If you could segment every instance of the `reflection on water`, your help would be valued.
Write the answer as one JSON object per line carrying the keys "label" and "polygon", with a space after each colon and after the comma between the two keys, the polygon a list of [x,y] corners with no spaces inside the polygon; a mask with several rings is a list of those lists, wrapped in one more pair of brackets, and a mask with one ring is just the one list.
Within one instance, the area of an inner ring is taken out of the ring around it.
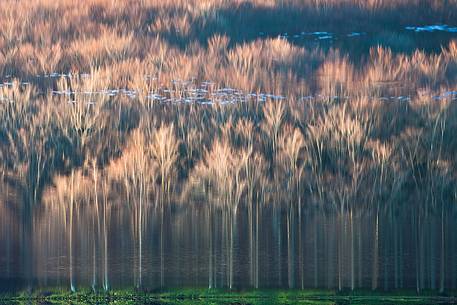
{"label": "reflection on water", "polygon": [[454,231],[457,224],[455,209],[439,208],[435,211],[419,211],[413,207],[369,210],[362,213],[347,211],[337,213],[295,206],[278,208],[273,205],[249,205],[236,211],[217,209],[208,205],[148,205],[142,206],[111,204],[63,206],[59,205],[38,206],[33,211],[19,210],[13,204],[1,203],[0,208],[0,287],[6,290],[45,286],[62,286],[74,289],[91,286],[96,289],[127,287],[155,288],[162,287],[225,287],[356,288],[360,287],[387,290],[399,288],[444,290],[457,288],[457,236]]}

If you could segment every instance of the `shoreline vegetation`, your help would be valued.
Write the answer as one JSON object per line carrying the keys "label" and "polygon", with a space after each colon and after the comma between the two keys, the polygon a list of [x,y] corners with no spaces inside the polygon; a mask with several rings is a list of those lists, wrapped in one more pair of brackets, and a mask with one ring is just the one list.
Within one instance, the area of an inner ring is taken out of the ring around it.
{"label": "shoreline vegetation", "polygon": [[426,291],[418,295],[414,290],[405,290],[389,292],[377,292],[361,290],[337,292],[333,290],[284,290],[272,289],[232,291],[217,289],[180,288],[160,291],[149,292],[129,290],[115,290],[108,292],[95,293],[90,290],[72,293],[67,290],[51,289],[52,290],[40,289],[31,293],[24,292],[15,294],[0,294],[0,302],[10,305],[17,304],[69,304],[96,304],[101,302],[107,304],[204,304],[273,304],[277,305],[288,304],[318,304],[322,305],[341,304],[360,304],[407,305],[411,304],[422,305],[455,304],[457,300],[455,295],[444,294],[438,295]]}

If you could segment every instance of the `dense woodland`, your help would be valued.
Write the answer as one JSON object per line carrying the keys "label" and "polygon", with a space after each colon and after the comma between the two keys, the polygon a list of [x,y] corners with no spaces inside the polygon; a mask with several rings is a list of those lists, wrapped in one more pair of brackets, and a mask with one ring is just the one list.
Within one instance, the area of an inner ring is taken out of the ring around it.
{"label": "dense woodland", "polygon": [[[456,26],[457,2],[453,0],[267,0],[237,1],[209,0],[147,0],[137,1],[3,0],[0,9],[0,219],[0,252],[10,273],[14,274],[13,258],[18,252],[29,283],[34,269],[47,275],[46,264],[51,251],[59,260],[59,279],[69,277],[72,292],[77,289],[76,257],[92,269],[92,288],[110,289],[110,258],[131,255],[123,247],[114,251],[116,238],[132,246],[134,286],[141,289],[148,275],[142,256],[159,251],[160,273],[154,283],[167,286],[167,242],[185,245],[188,238],[170,229],[175,223],[189,232],[203,232],[201,240],[208,287],[237,287],[236,248],[247,243],[249,287],[262,287],[262,250],[267,254],[270,235],[279,252],[271,254],[278,266],[278,287],[286,280],[289,288],[305,287],[305,264],[312,264],[314,287],[370,287],[378,290],[383,275],[385,289],[406,287],[413,282],[416,290],[454,288],[457,273],[451,252],[457,244],[451,231],[457,198],[457,41],[452,37],[431,50],[417,47],[405,27],[438,24]],[[296,42],[318,33],[323,40],[333,33],[350,37],[365,34],[371,40],[355,53],[353,43]],[[183,208],[193,218],[189,225],[173,213]],[[416,261],[404,259],[402,249],[409,249]],[[303,253],[305,248],[313,249],[313,262]],[[402,226],[411,226],[411,238],[406,237]],[[117,222],[124,229],[113,238]],[[325,257],[325,264],[318,263],[318,256]],[[273,217],[273,225],[261,216]],[[327,267],[325,283],[322,273]]]}
{"label": "dense woodland", "polygon": [[[0,72],[5,81],[0,90],[0,148],[2,188],[8,188],[13,200],[28,205],[58,201],[93,202],[99,200],[154,202],[159,198],[188,203],[189,197],[208,197],[219,205],[235,205],[244,201],[303,203],[334,208],[393,203],[415,203],[418,198],[424,199],[419,208],[428,209],[445,202],[455,202],[456,192],[456,107],[451,94],[457,83],[457,43],[452,41],[436,54],[417,50],[411,53],[399,53],[382,46],[375,47],[355,62],[344,50],[300,47],[282,38],[256,38],[255,34],[265,29],[288,31],[340,27],[339,21],[352,32],[369,20],[373,31],[387,23],[392,27],[438,20],[451,23],[457,13],[454,1],[272,1],[213,1],[156,1],[86,1],[80,4],[69,1],[6,1],[0,10]],[[404,95],[411,98],[386,101],[386,97]],[[125,94],[106,94],[121,90]]]}

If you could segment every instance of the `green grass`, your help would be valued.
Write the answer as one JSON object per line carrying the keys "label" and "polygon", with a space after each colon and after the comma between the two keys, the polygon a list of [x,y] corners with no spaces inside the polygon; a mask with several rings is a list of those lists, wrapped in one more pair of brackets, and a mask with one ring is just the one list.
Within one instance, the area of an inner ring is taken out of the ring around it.
{"label": "green grass", "polygon": [[409,304],[425,305],[444,304],[456,304],[456,299],[451,295],[435,295],[430,292],[426,292],[421,295],[417,295],[412,291],[398,291],[390,293],[372,292],[372,291],[340,292],[329,290],[261,290],[231,291],[215,289],[211,290],[203,289],[185,288],[151,292],[128,290],[117,290],[104,293],[94,293],[88,290],[82,290],[74,293],[61,289],[46,289],[36,290],[31,293],[23,292],[15,294],[8,294],[0,295],[0,305],[19,305],[26,304],[37,305],[45,304],[50,305],[71,304],[75,305],[92,304],[140,305],[138,304],[171,305],[240,305],[244,304],[259,305],[295,305],[316,305],[345,304],[375,305],[388,304],[396,305]]}

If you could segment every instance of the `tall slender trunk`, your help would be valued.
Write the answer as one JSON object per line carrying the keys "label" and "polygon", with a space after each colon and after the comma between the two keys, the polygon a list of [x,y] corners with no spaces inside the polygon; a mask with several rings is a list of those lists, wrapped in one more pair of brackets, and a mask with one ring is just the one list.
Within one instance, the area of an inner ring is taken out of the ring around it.
{"label": "tall slender trunk", "polygon": [[23,262],[23,267],[25,271],[25,278],[27,286],[27,290],[30,291],[32,290],[33,264],[32,260],[34,247],[31,246],[33,238],[33,215],[32,206],[27,204],[24,208],[22,227],[21,246],[21,250]]}
{"label": "tall slender trunk", "polygon": [[[385,243],[384,247],[383,264],[383,270],[384,276],[383,274],[384,284],[384,289],[386,292],[389,288],[388,284],[390,272],[389,271],[389,262],[391,243],[389,242]],[[392,225],[392,209],[390,209],[389,214],[388,224],[389,224],[387,228],[385,228],[385,235],[388,237],[392,234],[390,229]]]}
{"label": "tall slender trunk", "polygon": [[445,238],[445,232],[444,230],[445,226],[444,209],[444,205],[445,204],[441,203],[441,255],[440,259],[441,263],[440,282],[440,293],[443,293],[445,289]]}
{"label": "tall slender trunk", "polygon": [[[451,284],[452,289],[457,289],[457,257],[454,256],[454,257],[452,261],[452,268],[449,268],[452,276],[451,277],[451,281],[450,286]],[[457,241],[455,237],[450,235],[449,237],[452,237],[450,241],[451,242],[452,250],[450,253],[457,253]],[[456,222],[455,217],[452,217],[447,220],[451,222],[451,227],[455,227],[457,225]]]}
{"label": "tall slender trunk", "polygon": [[[57,250],[58,254],[58,264],[59,268],[57,282],[58,286],[62,286],[62,272],[63,268],[62,257],[65,257],[60,246]],[[59,210],[62,215],[58,215],[63,219],[64,219],[64,224],[65,232],[67,232],[67,224],[68,226],[67,219],[67,208],[64,204],[60,204],[59,206]],[[63,237],[59,237],[59,245],[61,245],[68,241],[66,236],[64,237],[63,238],[66,240],[62,240],[62,238]]]}
{"label": "tall slender trunk", "polygon": [[303,261],[302,234],[302,222],[301,209],[301,205],[299,201],[298,206],[298,233],[299,253],[298,257],[299,263],[299,268],[301,283],[301,288],[303,291],[304,287],[304,274]]}
{"label": "tall slender trunk", "polygon": [[253,203],[251,199],[248,204],[248,219],[249,225],[248,223],[249,229],[249,265],[250,285],[252,287],[254,287],[254,256],[253,235],[253,228],[254,224],[253,215],[253,210],[252,205]]}
{"label": "tall slender trunk", "polygon": [[[282,239],[281,230],[281,215],[280,211],[278,216],[278,212],[276,206],[274,209],[275,216],[277,221],[276,223],[277,229],[277,251],[278,249],[277,256],[277,260],[278,280],[278,287],[282,287],[282,251],[281,246],[282,248],[282,242],[281,237]],[[255,216],[258,217],[258,215]]]}
{"label": "tall slender trunk", "polygon": [[193,217],[192,222],[192,235],[193,240],[192,245],[193,245],[192,249],[193,255],[193,265],[192,272],[194,275],[194,282],[197,283],[200,275],[200,258],[203,257],[203,256],[200,250],[202,248],[200,244],[199,232],[200,222],[201,222],[199,212],[196,208],[192,208],[192,213]]}
{"label": "tall slender trunk", "polygon": [[[12,245],[11,238],[12,234],[11,230],[11,226],[9,224],[5,226],[6,246],[6,266],[5,277],[8,278],[10,277],[11,267],[11,243]],[[0,218],[3,224],[5,221],[3,214]]]}
{"label": "tall slender trunk", "polygon": [[358,226],[358,286],[360,289],[363,285],[363,281],[362,277],[363,267],[362,256],[363,258],[362,251],[362,219],[363,219],[360,214],[359,214],[357,218]]}
{"label": "tall slender trunk", "polygon": [[415,239],[414,237],[415,242],[415,246],[416,266],[416,289],[417,293],[420,293],[421,288],[420,283],[420,257],[419,248],[420,250],[419,241],[419,235],[418,231],[420,227],[420,214],[418,217],[418,223],[417,225],[414,221],[413,227],[414,233]]}
{"label": "tall slender trunk", "polygon": [[138,252],[139,257],[139,261],[138,272],[139,272],[138,279],[137,288],[140,288],[142,285],[142,227],[143,217],[143,213],[142,208],[143,210],[143,204],[142,199],[140,194],[139,210],[138,223],[138,228],[139,248],[139,254]]}
{"label": "tall slender trunk", "polygon": [[233,288],[234,270],[234,240],[236,221],[236,208],[232,211],[230,211],[230,239],[230,250],[229,271],[230,273],[229,278],[229,288],[231,289]]}
{"label": "tall slender trunk", "polygon": [[394,275],[395,289],[399,289],[399,255],[398,251],[399,245],[399,239],[398,224],[398,220],[399,219],[395,218],[392,224],[393,228],[394,240]]}
{"label": "tall slender trunk", "polygon": [[342,284],[343,262],[343,239],[345,234],[344,229],[344,221],[343,216],[344,218],[343,211],[343,205],[341,205],[341,208],[339,213],[339,217],[340,233],[338,237],[338,257],[337,261],[338,265],[338,290],[341,291],[343,283]]}
{"label": "tall slender trunk", "polygon": [[288,284],[289,288],[293,288],[294,286],[293,279],[294,275],[293,256],[292,250],[291,229],[291,219],[292,215],[291,214],[292,209],[293,208],[289,207],[287,213],[287,233],[288,261]]}
{"label": "tall slender trunk", "polygon": [[230,234],[231,229],[229,211],[225,210],[225,220],[224,224],[225,228],[225,250],[226,266],[225,275],[226,287],[230,287],[230,253],[231,255],[230,248]]}
{"label": "tall slender trunk", "polygon": [[314,229],[313,248],[313,253],[314,261],[313,265],[314,273],[314,288],[318,288],[318,248],[317,250],[318,242],[318,216],[316,215],[314,215]]}
{"label": "tall slender trunk", "polygon": [[372,290],[376,290],[378,287],[378,280],[379,260],[379,212],[377,208],[376,213],[375,227],[374,246],[373,260],[372,281]]}
{"label": "tall slender trunk", "polygon": [[256,233],[255,258],[255,288],[258,289],[259,287],[259,205],[257,202],[256,207],[256,229],[255,233]]}
{"label": "tall slender trunk", "polygon": [[211,289],[214,287],[213,278],[213,236],[212,219],[211,206],[210,204],[207,210],[207,217],[209,240],[209,259],[208,257],[209,263],[209,267],[208,288]]}
{"label": "tall slender trunk", "polygon": [[333,289],[334,287],[335,274],[334,270],[335,268],[335,264],[333,259],[335,254],[335,246],[337,220],[333,216],[331,221],[326,218],[326,227],[325,225],[326,231],[327,257],[326,261],[331,262],[327,264],[328,268],[327,269],[327,289]]}
{"label": "tall slender trunk", "polygon": [[224,268],[221,268],[221,285],[227,287],[228,287],[227,272],[228,268],[228,264],[227,249],[226,251],[227,245],[227,227],[226,214],[225,207],[222,208],[222,213],[221,218],[222,216],[221,237],[221,263]]}
{"label": "tall slender trunk", "polygon": [[97,279],[97,270],[96,251],[96,247],[97,243],[96,238],[96,228],[95,221],[96,223],[95,217],[93,217],[92,226],[93,226],[92,231],[92,251],[93,249],[92,258],[92,269],[93,267],[92,276],[92,282],[91,287],[94,293],[96,291]]}
{"label": "tall slender trunk", "polygon": [[[403,252],[404,254],[403,247],[403,230],[401,230],[401,231],[399,234],[399,284],[400,288],[404,288],[404,275],[403,277],[404,271],[404,259]],[[404,223],[402,214],[400,211],[400,222],[398,223],[402,224]]]}
{"label": "tall slender trunk", "polygon": [[353,213],[351,208],[350,215],[350,221],[351,241],[351,290],[354,290],[355,288],[355,245],[354,236],[353,217]]}
{"label": "tall slender trunk", "polygon": [[[419,225],[419,229],[420,239],[419,237],[420,243],[420,249],[419,254],[420,264],[420,286],[425,289],[425,239],[425,235],[426,231],[421,229],[421,225]],[[427,219],[424,217],[422,226],[426,224]]]}
{"label": "tall slender trunk", "polygon": [[435,218],[437,218],[433,215],[429,221],[429,232],[430,236],[429,241],[430,263],[430,268],[429,272],[430,276],[430,287],[432,290],[436,290],[436,277],[435,254],[436,256],[435,247],[435,235],[436,223]]}
{"label": "tall slender trunk", "polygon": [[[451,267],[449,270],[451,277],[450,275],[451,280],[450,285],[452,289],[457,289],[457,257],[454,256],[452,260]],[[450,253],[456,253],[457,251],[457,245],[455,236],[449,235],[450,239],[450,245],[449,245],[451,249]],[[452,223],[449,225],[453,227],[456,225],[456,221],[454,217],[452,217],[447,220]]]}
{"label": "tall slender trunk", "polygon": [[103,222],[104,242],[104,278],[103,287],[105,291],[109,291],[108,267],[108,240],[107,219],[107,187],[105,183],[104,185],[104,199],[103,218]]}
{"label": "tall slender trunk", "polygon": [[72,170],[71,177],[71,183],[70,214],[70,219],[69,240],[69,259],[70,285],[71,291],[75,293],[76,289],[74,281],[73,260],[73,220],[74,198],[74,173]]}
{"label": "tall slender trunk", "polygon": [[[99,235],[100,231],[99,207],[98,196],[98,179],[96,169],[96,164],[94,161],[93,165],[93,169],[94,189],[94,197],[96,213],[95,218],[93,221],[93,231],[92,229],[93,235],[93,266],[92,283],[91,287],[94,292],[96,291],[97,279],[97,259],[96,255],[97,241],[97,235]],[[96,227],[95,223],[97,223],[97,230],[96,232]]]}
{"label": "tall slender trunk", "polygon": [[164,212],[163,202],[161,202],[160,211],[160,283],[162,289],[164,286],[164,214],[163,216]]}

